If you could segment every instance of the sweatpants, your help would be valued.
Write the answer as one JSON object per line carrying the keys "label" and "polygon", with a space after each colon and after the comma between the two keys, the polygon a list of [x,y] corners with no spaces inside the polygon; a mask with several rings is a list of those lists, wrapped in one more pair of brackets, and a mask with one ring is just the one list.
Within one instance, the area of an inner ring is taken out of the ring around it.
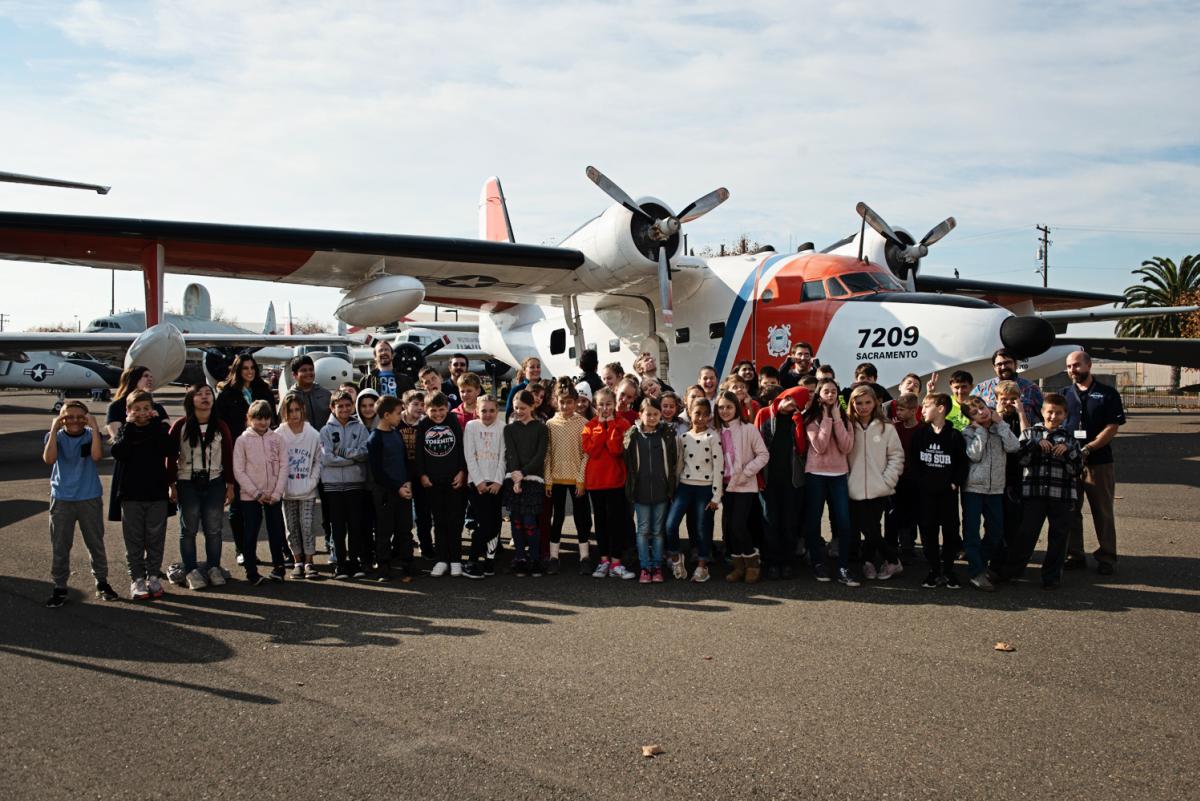
{"label": "sweatpants", "polygon": [[370,557],[367,547],[363,513],[367,501],[365,491],[361,488],[348,489],[335,491],[327,487],[323,501],[323,510],[328,512],[333,546],[337,559],[339,573],[352,572],[357,569],[362,561],[369,561]]}
{"label": "sweatpants", "polygon": [[1098,561],[1113,563],[1117,560],[1117,550],[1114,507],[1115,487],[1115,467],[1113,463],[1086,466],[1080,479],[1078,498],[1071,517],[1068,551],[1070,556],[1083,557],[1084,553],[1082,510],[1085,495],[1092,515],[1099,546],[1094,555]]}
{"label": "sweatpants", "polygon": [[316,498],[308,499],[283,499],[283,512],[288,542],[296,558],[302,555],[313,556],[316,552],[316,542],[314,520],[316,504]]}
{"label": "sweatpants", "polygon": [[961,546],[959,518],[959,499],[957,490],[946,489],[939,491],[920,491],[920,521],[919,525],[921,542],[927,562],[931,570],[947,576],[951,572]]}
{"label": "sweatpants", "polygon": [[620,560],[623,556],[627,540],[626,535],[631,519],[624,487],[610,489],[588,490],[589,497],[595,521],[595,534],[600,558]]}
{"label": "sweatpants", "polygon": [[476,562],[486,559],[495,559],[502,523],[502,507],[503,497],[501,493],[480,493],[473,485],[469,491],[469,507],[471,516],[475,523],[475,527],[472,533],[469,559]]}
{"label": "sweatpants", "polygon": [[726,545],[726,553],[731,556],[750,556],[757,553],[750,519],[760,514],[758,494],[754,492],[732,492],[726,491],[723,495],[722,535]]}
{"label": "sweatpants", "polygon": [[455,489],[448,484],[425,488],[425,494],[430,506],[433,522],[434,547],[438,562],[462,563],[462,532],[465,518],[466,496],[466,489]]}
{"label": "sweatpants", "polygon": [[[433,558],[435,554],[432,531],[433,527],[433,517],[428,492],[418,481],[413,481],[413,503],[418,541],[421,553],[425,558]],[[415,470],[414,466],[410,465],[410,470]]]}
{"label": "sweatpants", "polygon": [[51,577],[55,588],[65,589],[70,575],[70,555],[77,523],[90,557],[92,576],[97,583],[107,582],[108,570],[105,545],[102,500],[98,497],[89,500],[71,501],[52,498],[49,507],[49,524],[52,553]]}
{"label": "sweatpants", "polygon": [[585,543],[590,539],[592,524],[590,504],[586,492],[582,497],[574,494],[575,486],[570,484],[556,484],[551,489],[552,517],[549,538],[550,543],[560,543],[563,525],[565,521],[565,504],[569,495],[573,506],[573,519],[577,530],[578,542]]}
{"label": "sweatpants", "polygon": [[888,543],[882,534],[882,520],[889,504],[889,497],[882,497],[869,499],[849,501],[849,514],[855,537],[861,536],[864,542],[861,555],[864,562],[878,563],[881,561],[895,563],[899,561],[897,550]]}
{"label": "sweatpants", "polygon": [[765,545],[764,559],[771,565],[779,567],[791,564],[795,558],[800,537],[800,525],[802,516],[804,489],[793,487],[789,479],[778,483],[768,483],[762,494],[766,508]]}
{"label": "sweatpants", "polygon": [[168,503],[166,499],[157,501],[121,501],[122,528],[129,574],[132,581],[158,576],[162,566],[168,513]]}
{"label": "sweatpants", "polygon": [[1047,546],[1042,565],[1042,585],[1057,584],[1060,579],[1065,558],[1070,530],[1070,523],[1075,503],[1071,501],[1042,498],[1025,498],[1021,529],[1021,540],[1017,548],[1010,550],[1007,566],[1003,574],[1005,578],[1012,579],[1019,578],[1028,563],[1039,539],[1043,523],[1048,522]]}
{"label": "sweatpants", "polygon": [[[398,557],[403,565],[411,564],[412,558],[412,547],[411,532],[412,510],[411,500],[402,498],[396,490],[375,486],[370,491],[374,517],[373,540],[370,544],[378,570],[382,574],[389,572],[393,556]],[[406,533],[408,537],[407,559],[403,550],[403,538]],[[401,545],[401,550],[393,552],[397,544]]]}

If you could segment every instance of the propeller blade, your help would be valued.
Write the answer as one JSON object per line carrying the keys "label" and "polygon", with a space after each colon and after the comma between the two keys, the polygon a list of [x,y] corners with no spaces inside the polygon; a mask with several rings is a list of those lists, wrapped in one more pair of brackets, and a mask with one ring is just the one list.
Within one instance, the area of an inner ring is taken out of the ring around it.
{"label": "propeller blade", "polygon": [[927,247],[938,241],[956,227],[956,221],[954,217],[948,217],[947,219],[932,228],[922,239],[920,244]]}
{"label": "propeller blade", "polygon": [[690,222],[708,213],[727,200],[730,196],[727,188],[721,187],[694,201],[683,209],[677,216],[681,223]]}
{"label": "propeller blade", "polygon": [[856,211],[872,229],[897,246],[904,247],[904,243],[899,238],[895,232],[885,220],[864,203],[860,202],[856,205]]}
{"label": "propeller blade", "polygon": [[640,216],[651,224],[655,222],[628,194],[593,166],[587,166],[586,171],[587,177],[612,199],[626,208],[634,214]]}
{"label": "propeller blade", "polygon": [[671,281],[666,247],[659,247],[658,252],[658,276],[660,292],[660,301],[664,322],[668,326],[673,326],[673,305]]}
{"label": "propeller blade", "polygon": [[54,187],[84,189],[94,191],[104,196],[110,191],[110,187],[94,184],[33,176],[7,172],[0,172],[0,182],[18,183]]}

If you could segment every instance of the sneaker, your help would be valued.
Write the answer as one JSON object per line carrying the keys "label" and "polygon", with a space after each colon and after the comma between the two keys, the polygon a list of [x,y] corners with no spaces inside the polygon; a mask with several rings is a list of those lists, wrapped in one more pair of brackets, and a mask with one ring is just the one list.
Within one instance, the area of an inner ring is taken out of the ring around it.
{"label": "sneaker", "polygon": [[208,568],[207,577],[210,586],[224,586],[228,577],[222,569],[218,566]]}
{"label": "sneaker", "polygon": [[336,572],[335,571],[334,580],[339,581],[349,581],[351,577],[349,573],[340,570]]}
{"label": "sneaker", "polygon": [[960,589],[962,586],[957,576],[953,570],[950,570],[941,581],[948,589]]}
{"label": "sneaker", "polygon": [[164,592],[161,581],[158,576],[153,576],[147,580],[147,588],[151,598],[163,598]]}
{"label": "sneaker", "polygon": [[969,583],[978,590],[986,592],[994,592],[996,588],[990,581],[986,575],[987,574],[982,574],[969,579]]}
{"label": "sneaker", "polygon": [[700,564],[695,568],[690,581],[697,583],[702,583],[707,582],[710,578],[710,574],[706,565]]}
{"label": "sneaker", "polygon": [[592,575],[593,568],[589,559],[584,558],[580,560],[578,568],[578,574],[581,576],[588,576]]}
{"label": "sneaker", "polygon": [[251,587],[259,587],[268,583],[269,581],[267,577],[261,574],[254,574],[256,575],[246,577]]}
{"label": "sneaker", "polygon": [[284,566],[288,569],[293,569],[296,565],[295,558],[292,552],[290,550],[285,552]]}
{"label": "sneaker", "polygon": [[558,558],[550,558],[545,565],[545,573],[548,575],[558,575],[560,571],[560,563]]}
{"label": "sneaker", "polygon": [[478,580],[484,579],[486,575],[484,566],[478,562],[471,562],[464,566],[463,572],[463,576],[469,579]]}
{"label": "sneaker", "polygon": [[640,584],[646,584],[651,583],[651,574],[650,570],[643,568],[640,572],[639,578],[638,580]]}
{"label": "sneaker", "polygon": [[463,573],[463,568],[461,562],[454,562],[450,564],[450,573],[451,577],[461,577]]}
{"label": "sneaker", "polygon": [[840,569],[839,568],[837,582],[848,587],[860,587],[861,583],[855,579],[848,569]]}
{"label": "sneaker", "polygon": [[449,570],[449,564],[445,562],[437,562],[431,570],[430,575],[435,578],[445,576]]}
{"label": "sneaker", "polygon": [[118,600],[119,596],[107,582],[97,582],[95,591],[97,598],[103,601],[110,602]]}
{"label": "sneaker", "polygon": [[931,570],[923,581],[921,585],[924,588],[936,588],[941,584],[943,580],[939,572]]}
{"label": "sneaker", "polygon": [[495,558],[488,558],[484,560],[483,572],[484,576],[495,576]]}
{"label": "sneaker", "polygon": [[296,563],[293,570],[292,574],[292,578],[298,580],[304,580],[304,563]]}
{"label": "sneaker", "polygon": [[286,577],[286,571],[284,567],[280,566],[272,569],[268,575],[268,580],[278,583],[282,583]]}
{"label": "sneaker", "polygon": [[529,572],[532,577],[540,577],[545,573],[544,568],[540,561],[534,558],[529,564]]}
{"label": "sneaker", "polygon": [[878,577],[878,573],[873,562],[868,561],[863,563],[862,573],[865,580],[876,580]]}
{"label": "sneaker", "polygon": [[50,597],[43,605],[47,608],[60,608],[67,602],[68,592],[66,588],[58,588],[54,588]]}
{"label": "sneaker", "polygon": [[181,564],[177,563],[173,563],[167,567],[166,573],[168,581],[182,587],[187,585],[187,577],[191,573],[185,573]]}
{"label": "sneaker", "polygon": [[662,568],[655,568],[652,572],[651,579],[653,583],[664,583],[664,574]]}
{"label": "sneaker", "polygon": [[145,579],[138,579],[130,584],[130,594],[132,600],[148,600],[150,596]]}
{"label": "sneaker", "polygon": [[304,566],[304,576],[306,580],[321,580],[321,574],[317,570],[314,564],[310,563],[306,563]]}
{"label": "sneaker", "polygon": [[195,569],[186,574],[186,585],[189,590],[199,590],[207,587],[208,583],[204,575],[197,569]]}
{"label": "sneaker", "polygon": [[245,563],[245,559],[244,554],[238,553],[236,556],[236,564],[239,566],[243,566]]}
{"label": "sneaker", "polygon": [[608,575],[611,577],[626,580],[631,580],[637,577],[634,573],[622,564],[617,564],[609,568]]}
{"label": "sneaker", "polygon": [[609,560],[602,560],[597,565],[591,575],[594,578],[603,578],[609,575],[611,564]]}
{"label": "sneaker", "polygon": [[817,582],[826,583],[832,581],[823,562],[814,566],[814,576]]}
{"label": "sneaker", "polygon": [[392,580],[391,569],[387,567],[376,568],[374,576],[374,580],[379,583],[387,583]]}
{"label": "sneaker", "polygon": [[527,577],[529,574],[529,565],[523,560],[514,560],[511,564],[511,570],[513,574],[519,577]]}
{"label": "sneaker", "polygon": [[876,576],[877,580],[888,580],[903,573],[903,566],[898,562],[893,563],[889,562],[885,562],[883,566],[878,572]]}
{"label": "sneaker", "polygon": [[687,576],[686,561],[683,554],[676,554],[670,561],[673,578],[677,580],[686,580]]}
{"label": "sneaker", "polygon": [[352,572],[352,577],[356,579],[361,579],[366,578],[368,574],[362,567],[358,567]]}

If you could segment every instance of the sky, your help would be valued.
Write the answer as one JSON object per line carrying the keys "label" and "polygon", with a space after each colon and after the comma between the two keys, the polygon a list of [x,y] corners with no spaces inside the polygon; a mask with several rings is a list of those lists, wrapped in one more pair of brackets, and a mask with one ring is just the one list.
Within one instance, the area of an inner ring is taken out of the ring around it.
{"label": "sky", "polygon": [[[858,200],[918,236],[950,214],[959,224],[922,263],[924,272],[1039,285],[1036,224],[1051,226],[1050,285],[1120,293],[1143,259],[1200,253],[1200,48],[1200,3],[926,2],[884,9],[872,2],[575,2],[351,3],[237,1],[54,3],[0,0],[0,170],[111,184],[111,195],[0,184],[1,210],[475,237],[479,188],[490,174],[501,177],[518,241],[555,244],[609,203],[583,172],[594,164],[631,194],[661,197],[677,209],[719,185],[730,188],[730,201],[685,229],[693,247],[734,241],[741,233],[782,250],[811,239],[820,248],[856,229]],[[87,320],[109,312],[109,272],[0,261],[0,308],[7,330]],[[300,318],[331,322],[337,290],[230,280],[207,280],[214,306],[240,321],[262,321],[269,300]],[[117,309],[142,306],[139,274],[116,275]],[[178,306],[187,277],[167,275],[167,304]]]}

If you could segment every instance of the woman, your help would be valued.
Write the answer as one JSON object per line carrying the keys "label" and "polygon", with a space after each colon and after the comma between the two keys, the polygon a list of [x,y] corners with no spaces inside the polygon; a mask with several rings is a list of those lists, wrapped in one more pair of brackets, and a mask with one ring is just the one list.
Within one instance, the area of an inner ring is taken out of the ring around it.
{"label": "woman", "polygon": [[[128,395],[137,390],[152,392],[154,385],[154,377],[151,370],[144,366],[132,366],[123,371],[119,380],[117,391],[107,410],[106,427],[110,441],[114,438],[127,419],[126,400]],[[108,514],[108,521],[121,522],[121,510],[119,496],[123,466],[118,460],[113,467]],[[163,425],[169,424],[169,417],[164,407],[159,402],[154,402],[152,408]]]}
{"label": "woman", "polygon": [[[272,389],[261,377],[260,366],[251,354],[240,354],[235,357],[225,380],[218,385],[215,411],[218,417],[229,429],[231,441],[235,443],[246,428],[248,411],[253,401],[264,400],[274,411],[275,405]],[[241,546],[243,529],[242,504],[234,502],[229,505],[229,518],[239,565],[243,563]],[[273,426],[279,422],[276,418],[271,420]],[[234,492],[239,491],[235,483]]]}
{"label": "woman", "polygon": [[510,390],[506,400],[505,421],[512,417],[514,401],[521,391],[526,390],[530,384],[541,380],[542,367],[540,359],[531,355],[523,360],[518,376],[519,380]]}

